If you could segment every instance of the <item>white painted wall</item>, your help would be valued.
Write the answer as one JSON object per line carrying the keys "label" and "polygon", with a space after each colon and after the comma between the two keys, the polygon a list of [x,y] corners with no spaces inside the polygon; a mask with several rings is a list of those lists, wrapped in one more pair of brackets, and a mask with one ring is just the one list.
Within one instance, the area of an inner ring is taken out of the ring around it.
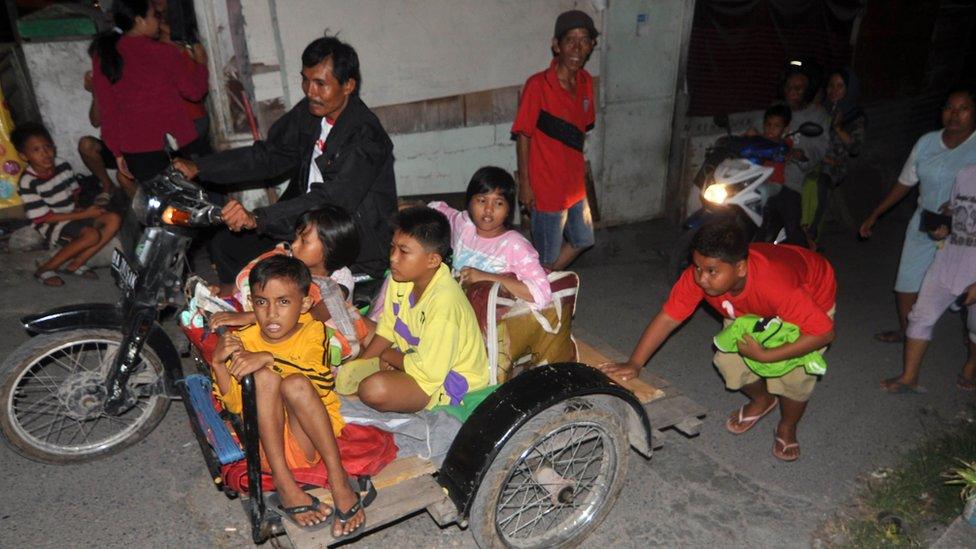
{"label": "white painted wall", "polygon": [[87,53],[89,40],[79,41],[63,41],[32,43],[23,43],[23,50],[30,78],[43,122],[54,138],[58,157],[69,162],[77,172],[87,172],[77,152],[77,141],[84,135],[99,135],[98,130],[90,125],[88,118],[91,96],[83,87],[83,74],[91,68],[91,61]]}
{"label": "white painted wall", "polygon": [[[604,69],[605,105],[597,124],[603,133],[602,154],[596,154],[601,161],[598,173],[597,197],[603,218],[612,222],[632,221],[654,217],[662,214],[678,67],[685,17],[691,17],[689,6],[694,6],[685,0],[612,0],[609,4],[606,26],[606,53]],[[638,25],[639,14],[646,14],[646,24]]]}

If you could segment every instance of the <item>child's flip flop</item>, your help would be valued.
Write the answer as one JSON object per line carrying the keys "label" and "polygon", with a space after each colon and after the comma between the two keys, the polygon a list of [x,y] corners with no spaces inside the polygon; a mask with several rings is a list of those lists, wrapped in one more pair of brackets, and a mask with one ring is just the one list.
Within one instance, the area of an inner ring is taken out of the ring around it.
{"label": "child's flip flop", "polygon": [[959,374],[956,379],[956,387],[964,391],[973,392],[976,388],[976,382],[967,378],[961,374]]}
{"label": "child's flip flop", "polygon": [[65,285],[64,280],[58,276],[56,272],[51,270],[47,270],[42,272],[34,274],[34,278],[40,283],[48,287],[61,287]]}
{"label": "child's flip flop", "polygon": [[66,269],[59,271],[63,274],[73,275],[90,280],[98,280],[99,276],[92,269],[86,265],[83,265],[74,270],[70,270]]}
{"label": "child's flip flop", "polygon": [[295,516],[306,512],[317,511],[321,508],[321,503],[318,498],[309,494],[309,496],[312,500],[310,504],[299,506],[287,507],[283,506],[279,494],[277,492],[269,494],[266,498],[266,502],[269,508],[273,509],[279,514],[300,528],[306,531],[316,531],[322,529],[331,525],[331,521],[327,520],[331,517],[331,513],[324,518],[319,523],[308,525],[304,525],[298,522]]}
{"label": "child's flip flop", "polygon": [[[338,506],[334,507],[334,521],[338,521],[340,525],[344,525],[351,520],[361,510],[368,506],[375,500],[377,493],[369,476],[358,477],[355,482],[350,477],[349,486],[357,496],[357,502],[345,511],[340,510]],[[365,517],[363,521],[356,528],[349,532],[340,536],[334,536],[334,541],[337,542],[360,536],[366,525]]]}
{"label": "child's flip flop", "polygon": [[[788,443],[783,439],[777,436],[774,439],[773,455],[780,460],[788,462],[796,461],[800,456],[800,448],[798,442]],[[795,449],[795,453],[791,452]]]}
{"label": "child's flip flop", "polygon": [[744,416],[745,404],[727,418],[726,426],[727,430],[732,433],[738,435],[745,433],[749,430],[762,418],[769,413],[778,405],[779,401],[777,396],[770,405],[770,406],[758,415],[748,416]]}

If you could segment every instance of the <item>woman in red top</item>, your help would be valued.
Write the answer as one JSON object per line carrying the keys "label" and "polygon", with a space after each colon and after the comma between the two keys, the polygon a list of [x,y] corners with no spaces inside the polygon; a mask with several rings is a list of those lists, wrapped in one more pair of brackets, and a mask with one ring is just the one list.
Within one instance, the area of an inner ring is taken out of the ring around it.
{"label": "woman in red top", "polygon": [[96,39],[93,61],[93,88],[102,119],[102,137],[108,148],[119,161],[120,169],[129,171],[137,180],[144,181],[158,174],[168,166],[169,160],[163,149],[165,133],[172,134],[183,151],[193,154],[202,146],[193,123],[186,111],[183,100],[199,100],[207,93],[207,69],[205,65],[188,65],[174,47],[157,42],[160,24],[155,8],[149,0],[116,0],[113,4],[113,17],[117,28]]}

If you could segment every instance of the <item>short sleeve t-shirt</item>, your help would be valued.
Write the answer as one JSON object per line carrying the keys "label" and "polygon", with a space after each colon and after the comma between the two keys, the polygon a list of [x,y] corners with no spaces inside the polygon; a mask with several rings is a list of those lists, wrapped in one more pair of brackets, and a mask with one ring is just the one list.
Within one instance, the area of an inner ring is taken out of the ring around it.
{"label": "short sleeve t-shirt", "polygon": [[522,135],[530,138],[528,165],[529,181],[535,197],[537,210],[545,212],[563,211],[585,198],[585,159],[582,152],[585,134],[595,124],[595,110],[592,77],[585,69],[577,71],[576,92],[572,94],[562,88],[556,74],[556,60],[549,68],[530,77],[523,88],[517,113],[511,132],[513,136]]}
{"label": "short sleeve t-shirt", "polygon": [[962,143],[951,149],[947,148],[942,139],[942,130],[925,133],[914,145],[898,179],[899,183],[906,186],[914,186],[919,184],[919,207],[937,212],[948,199],[957,174],[965,166],[976,163],[976,131]]}
{"label": "short sleeve t-shirt", "polygon": [[668,316],[680,322],[689,317],[703,300],[724,316],[731,319],[747,314],[769,317],[777,316],[783,320],[798,326],[803,335],[824,335],[833,329],[833,322],[827,314],[835,305],[836,283],[833,267],[820,255],[797,246],[759,243],[749,246],[748,268],[745,288],[737,295],[728,293],[713,297],[704,293],[694,280],[694,265],[685,270],[673,288],[663,310]]}
{"label": "short sleeve t-shirt", "polygon": [[404,356],[404,372],[412,377],[421,389],[431,397],[427,407],[460,404],[467,392],[487,387],[489,378],[488,363],[484,344],[473,309],[456,281],[451,277],[448,267],[442,264],[418,301],[412,298],[413,282],[397,282],[390,277],[383,309],[376,331],[377,335],[391,342]]}

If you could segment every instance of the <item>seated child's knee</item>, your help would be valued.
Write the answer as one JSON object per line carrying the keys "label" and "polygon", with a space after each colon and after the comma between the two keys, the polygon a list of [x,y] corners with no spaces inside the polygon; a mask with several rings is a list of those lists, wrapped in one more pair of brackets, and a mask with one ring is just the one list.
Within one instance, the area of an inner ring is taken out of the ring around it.
{"label": "seated child's knee", "polygon": [[281,385],[282,379],[277,373],[268,368],[261,368],[253,373],[253,377],[256,389],[270,389],[277,390],[280,385]]}
{"label": "seated child's knee", "polygon": [[388,395],[388,384],[383,376],[374,374],[364,379],[359,385],[357,394],[360,400],[371,407],[375,407],[389,400]]}
{"label": "seated child's knee", "polygon": [[302,397],[306,396],[310,394],[318,396],[310,380],[305,376],[298,374],[292,374],[281,379],[280,386],[281,394],[287,399]]}
{"label": "seated child's knee", "polygon": [[78,150],[81,155],[92,155],[99,154],[100,145],[94,137],[88,136],[83,136],[78,143]]}

